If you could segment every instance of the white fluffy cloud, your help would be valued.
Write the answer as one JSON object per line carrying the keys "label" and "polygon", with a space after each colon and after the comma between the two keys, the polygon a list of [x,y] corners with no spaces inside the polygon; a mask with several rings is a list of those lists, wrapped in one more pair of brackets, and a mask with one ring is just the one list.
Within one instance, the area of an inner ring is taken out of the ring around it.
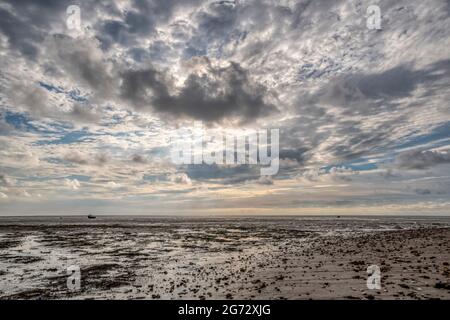
{"label": "white fluffy cloud", "polygon": [[78,190],[81,186],[80,182],[76,179],[71,180],[69,179],[65,179],[65,185],[70,188],[74,190]]}

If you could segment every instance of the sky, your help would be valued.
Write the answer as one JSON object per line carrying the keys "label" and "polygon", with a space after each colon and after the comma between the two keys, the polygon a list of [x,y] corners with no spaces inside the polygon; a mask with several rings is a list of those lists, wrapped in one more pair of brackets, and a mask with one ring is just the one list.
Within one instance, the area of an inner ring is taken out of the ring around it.
{"label": "sky", "polygon": [[[259,0],[214,1],[182,0],[128,1],[4,0],[0,2],[0,215],[126,214],[171,215],[214,215],[407,214],[450,215],[450,0],[364,0],[360,1],[318,0],[277,1]],[[262,176],[259,164],[176,164],[171,161],[172,137],[177,130],[192,128],[199,122],[204,128],[240,135],[246,130],[279,129],[279,169],[276,175]],[[374,5],[381,9],[380,29],[369,28],[367,8]],[[79,17],[72,4],[79,7]]]}

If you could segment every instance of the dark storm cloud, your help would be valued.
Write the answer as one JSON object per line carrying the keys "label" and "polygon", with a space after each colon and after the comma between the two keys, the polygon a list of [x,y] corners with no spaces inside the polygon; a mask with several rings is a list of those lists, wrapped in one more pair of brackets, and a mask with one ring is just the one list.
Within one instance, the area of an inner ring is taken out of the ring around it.
{"label": "dark storm cloud", "polygon": [[349,75],[330,81],[328,85],[325,85],[315,97],[311,98],[311,101],[328,104],[346,109],[348,114],[375,114],[385,110],[387,108],[392,109],[398,106],[398,103],[394,100],[411,96],[419,86],[423,86],[426,91],[423,95],[433,95],[436,91],[447,88],[450,77],[450,60],[441,60],[426,67],[420,70],[414,70],[412,66],[402,65],[392,68],[380,73],[354,74]]}
{"label": "dark storm cloud", "polygon": [[27,23],[18,18],[15,14],[0,7],[0,32],[4,34],[7,37],[10,47],[18,51],[30,59],[35,59],[38,53],[38,46],[35,44],[44,38],[39,32],[36,26]]}
{"label": "dark storm cloud", "polygon": [[[408,96],[421,84],[426,85],[428,90],[437,90],[447,86],[450,75],[450,60],[441,60],[421,70],[413,70],[404,65],[393,68],[381,73],[363,76],[355,76],[352,80],[353,84],[357,86],[366,97],[375,99],[387,97],[396,98],[400,98]],[[445,80],[444,84],[439,82]],[[432,84],[430,88],[428,87]]]}
{"label": "dark storm cloud", "polygon": [[299,163],[302,163],[305,159],[306,155],[305,155],[309,148],[301,147],[297,149],[283,149],[279,151],[279,158],[282,159],[286,159],[295,160]]}
{"label": "dark storm cloud", "polygon": [[395,160],[395,164],[398,168],[407,169],[418,169],[416,170],[426,169],[437,165],[444,164],[450,164],[450,155],[448,152],[428,151],[412,150],[401,153],[397,156]]}
{"label": "dark storm cloud", "polygon": [[118,20],[105,20],[107,21],[102,21],[100,26],[98,26],[98,32],[97,37],[102,43],[103,49],[107,50],[114,43],[119,43],[122,45],[127,45],[130,39],[127,26],[122,21]]}
{"label": "dark storm cloud", "polygon": [[274,106],[266,101],[266,89],[262,86],[254,83],[249,79],[247,71],[238,64],[233,62],[227,67],[215,67],[208,64],[206,74],[191,73],[177,93],[171,94],[168,78],[160,72],[152,69],[132,71],[127,71],[122,74],[121,96],[138,108],[152,107],[158,112],[175,117],[187,117],[208,122],[219,122],[227,118],[237,118],[244,122],[266,115],[277,110]]}

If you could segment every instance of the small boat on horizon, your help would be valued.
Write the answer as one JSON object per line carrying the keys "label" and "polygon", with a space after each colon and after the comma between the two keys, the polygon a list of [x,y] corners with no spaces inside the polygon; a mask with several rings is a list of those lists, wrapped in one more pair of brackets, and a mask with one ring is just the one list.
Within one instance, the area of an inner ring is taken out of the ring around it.
{"label": "small boat on horizon", "polygon": [[94,219],[97,217],[92,214],[89,214],[88,217],[88,219]]}

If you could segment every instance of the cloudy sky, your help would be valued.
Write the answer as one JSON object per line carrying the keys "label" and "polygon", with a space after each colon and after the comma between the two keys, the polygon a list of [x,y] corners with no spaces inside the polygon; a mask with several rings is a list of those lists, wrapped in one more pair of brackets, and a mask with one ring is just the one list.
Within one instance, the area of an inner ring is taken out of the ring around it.
{"label": "cloudy sky", "polygon": [[[3,0],[0,4],[0,215],[43,214],[444,214],[450,214],[450,6],[449,0],[413,1],[363,0],[339,1],[298,0],[294,1],[242,0],[230,1],[164,0],[69,1],[63,0]],[[192,127],[197,120],[209,128],[238,134],[245,129],[279,128],[280,168],[277,176],[261,176],[258,165],[174,165],[170,158],[173,130]],[[367,28],[367,7],[378,4],[382,14],[381,31]],[[69,5],[78,5],[81,13],[80,29],[74,28],[72,11],[66,13]]]}

